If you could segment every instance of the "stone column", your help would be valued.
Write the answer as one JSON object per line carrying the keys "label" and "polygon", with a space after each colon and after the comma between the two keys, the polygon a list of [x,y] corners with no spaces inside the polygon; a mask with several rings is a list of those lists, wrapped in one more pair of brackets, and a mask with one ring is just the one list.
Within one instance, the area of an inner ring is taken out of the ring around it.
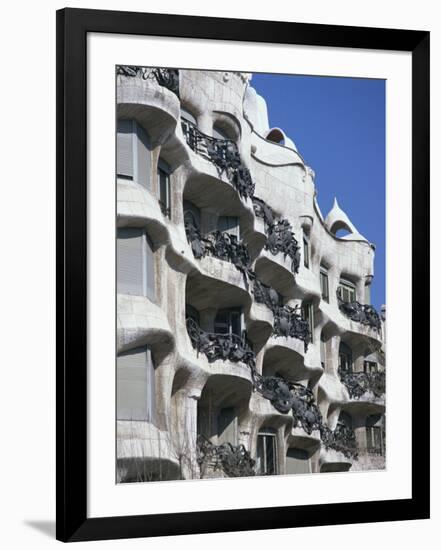
{"label": "stone column", "polygon": [[174,410],[173,421],[170,432],[175,435],[172,438],[175,456],[180,465],[181,473],[183,479],[195,479],[200,478],[199,467],[197,460],[197,448],[196,444],[197,438],[197,404],[200,397],[200,391],[185,388],[175,393],[173,400]]}

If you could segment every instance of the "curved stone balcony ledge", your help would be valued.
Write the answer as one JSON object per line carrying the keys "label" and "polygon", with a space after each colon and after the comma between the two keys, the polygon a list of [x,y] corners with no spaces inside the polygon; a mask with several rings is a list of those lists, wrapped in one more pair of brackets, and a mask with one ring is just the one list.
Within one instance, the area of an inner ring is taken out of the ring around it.
{"label": "curved stone balcony ledge", "polygon": [[140,227],[145,228],[155,247],[167,246],[167,251],[175,269],[187,273],[198,266],[183,231],[162,214],[158,200],[151,192],[135,182],[120,181],[117,184],[118,193],[117,212],[117,227]]}
{"label": "curved stone balcony ledge", "polygon": [[160,85],[153,79],[144,79],[140,77],[132,77],[117,75],[117,105],[118,117],[136,119],[148,132],[153,144],[164,143],[174,131],[180,119],[180,101],[176,95],[165,87]]}
{"label": "curved stone balcony ledge", "polygon": [[156,246],[169,242],[168,227],[168,219],[162,214],[158,200],[151,191],[134,181],[117,180],[117,223],[118,227],[146,227],[150,237]]}
{"label": "curved stone balcony ledge", "polygon": [[309,434],[301,427],[297,426],[292,428],[291,432],[288,438],[288,446],[293,447],[307,451],[311,455],[317,451],[321,446],[322,444],[319,430],[314,430]]}
{"label": "curved stone balcony ledge", "polygon": [[320,452],[319,464],[321,473],[325,473],[346,472],[350,470],[352,465],[353,461],[345,457],[343,453],[329,448],[327,449],[322,445]]}
{"label": "curved stone balcony ledge", "polygon": [[255,263],[255,272],[259,279],[267,285],[273,288],[283,295],[288,298],[294,298],[296,295],[296,278],[291,269],[291,259],[287,256],[286,258],[282,252],[280,252],[274,256],[270,251],[263,248]]}
{"label": "curved stone balcony ledge", "polygon": [[270,419],[274,420],[275,418],[279,418],[281,422],[285,423],[290,425],[290,429],[292,428],[293,420],[292,410],[288,410],[286,413],[278,411],[272,404],[271,401],[261,395],[258,391],[254,391],[252,397],[250,401],[250,411],[261,418]]}
{"label": "curved stone balcony ledge", "polygon": [[117,446],[116,446],[118,466],[118,470],[126,476],[135,480],[140,473],[147,471],[161,471],[161,469],[166,472],[166,476],[173,480],[180,471],[179,459],[172,446],[170,435],[148,422],[142,421],[123,421],[119,420],[117,423]]}
{"label": "curved stone balcony ledge", "polygon": [[215,279],[237,288],[243,291],[243,295],[242,302],[236,305],[247,305],[251,299],[250,291],[246,283],[243,273],[236,268],[231,262],[221,260],[213,256],[206,256],[194,262],[200,273],[210,279]]}
{"label": "curved stone balcony ledge", "polygon": [[292,381],[315,380],[322,376],[323,370],[316,358],[316,353],[312,348],[305,353],[303,341],[297,338],[271,335],[264,347],[264,354],[263,363],[265,369],[265,361],[269,361],[274,369],[274,373],[279,372]]}
{"label": "curved stone balcony ledge", "polygon": [[202,352],[198,352],[192,347],[190,341],[185,348],[181,348],[180,355],[180,360],[193,368],[199,369],[203,372],[205,377],[204,380],[207,381],[211,376],[218,375],[226,376],[246,381],[249,385],[251,394],[253,386],[251,369],[246,364],[233,362],[228,360],[217,360],[210,363]]}
{"label": "curved stone balcony ledge", "polygon": [[370,327],[370,326],[352,320],[347,317],[339,310],[337,301],[328,303],[321,299],[320,308],[328,320],[339,327],[341,333],[349,333],[355,344],[363,339],[367,338],[372,341],[373,344],[378,347],[382,344],[383,340],[382,332]]}
{"label": "curved stone balcony ledge", "polygon": [[171,352],[174,348],[174,336],[164,311],[158,306],[150,301],[147,297],[122,294],[117,294],[117,351],[120,352],[133,348],[145,345],[160,345],[163,351],[167,350]]}
{"label": "curved stone balcony ledge", "polygon": [[367,395],[366,398],[358,399],[359,400],[352,399],[348,401],[344,401],[340,403],[332,403],[336,406],[339,406],[341,410],[346,412],[352,416],[367,416],[376,414],[380,414],[385,412],[385,400],[376,398],[370,399]]}

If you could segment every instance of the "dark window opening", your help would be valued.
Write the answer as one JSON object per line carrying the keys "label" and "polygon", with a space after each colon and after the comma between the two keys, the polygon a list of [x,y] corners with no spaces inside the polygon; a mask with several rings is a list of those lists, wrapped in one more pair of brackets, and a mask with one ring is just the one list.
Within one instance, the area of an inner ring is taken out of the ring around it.
{"label": "dark window opening", "polygon": [[340,345],[339,354],[339,368],[342,372],[353,373],[353,365],[352,352],[350,348],[342,342]]}
{"label": "dark window opening", "polygon": [[305,268],[309,268],[310,262],[310,255],[309,240],[305,237],[303,237],[303,256],[304,264]]}
{"label": "dark window opening", "polygon": [[168,171],[162,166],[158,165],[158,169],[157,173],[158,177],[158,184],[159,202],[162,212],[166,217],[171,218],[171,204],[170,181],[170,176]]}
{"label": "dark window opening", "polygon": [[238,307],[237,309],[223,309],[218,311],[214,323],[214,332],[220,334],[234,334],[241,337],[242,333],[241,318],[241,311]]}
{"label": "dark window opening", "polygon": [[329,302],[329,286],[328,273],[326,269],[322,268],[321,267],[320,276],[321,293],[323,301]]}
{"label": "dark window opening", "polygon": [[266,429],[259,432],[257,440],[257,451],[256,470],[259,475],[273,475],[277,474],[277,456],[276,433],[272,430]]}
{"label": "dark window opening", "polygon": [[310,333],[311,343],[313,343],[314,337],[314,315],[313,306],[312,302],[307,304],[303,304],[301,309],[303,318],[308,324]]}

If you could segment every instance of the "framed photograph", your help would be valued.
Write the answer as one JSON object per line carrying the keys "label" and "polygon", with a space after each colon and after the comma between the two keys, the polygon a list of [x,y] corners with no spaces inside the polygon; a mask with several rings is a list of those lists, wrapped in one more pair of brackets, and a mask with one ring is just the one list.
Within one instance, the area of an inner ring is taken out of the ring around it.
{"label": "framed photograph", "polygon": [[429,518],[429,32],[73,9],[57,11],[57,539],[75,541]]}

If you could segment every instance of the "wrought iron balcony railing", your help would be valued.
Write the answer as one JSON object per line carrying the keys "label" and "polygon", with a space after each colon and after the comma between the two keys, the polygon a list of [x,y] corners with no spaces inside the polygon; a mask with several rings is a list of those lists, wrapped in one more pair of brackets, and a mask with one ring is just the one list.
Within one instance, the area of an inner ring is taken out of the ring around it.
{"label": "wrought iron balcony railing", "polygon": [[255,215],[262,218],[265,223],[265,230],[268,238],[264,247],[274,255],[282,252],[285,258],[288,257],[291,259],[291,272],[298,273],[300,262],[300,248],[292,230],[291,224],[285,219],[281,219],[276,217],[272,209],[262,200],[253,196],[253,203]]}
{"label": "wrought iron balcony railing", "polygon": [[194,152],[213,163],[218,170],[219,176],[225,174],[230,182],[237,191],[241,197],[253,197],[255,187],[251,177],[250,171],[242,164],[237,144],[232,140],[214,138],[205,134],[199,130],[195,124],[185,119],[181,119],[182,128],[184,136],[188,145]]}
{"label": "wrought iron balcony railing", "polygon": [[185,228],[187,239],[191,246],[194,256],[199,259],[206,255],[210,255],[222,260],[231,262],[238,269],[243,272],[247,270],[250,262],[250,258],[247,245],[241,241],[234,235],[219,231],[215,231],[203,237],[197,227],[189,221],[185,221]]}
{"label": "wrought iron balcony railing", "polygon": [[300,425],[306,433],[311,434],[313,430],[318,430],[326,447],[330,447],[342,452],[347,456],[357,457],[356,445],[354,432],[344,424],[339,423],[335,431],[330,430],[323,422],[322,416],[316,404],[312,390],[298,383],[289,381],[280,376],[263,376],[257,372],[255,355],[245,337],[241,338],[234,334],[228,334],[208,333],[201,329],[194,319],[189,317],[186,321],[188,333],[193,346],[197,351],[205,354],[209,362],[220,360],[244,363],[250,368],[254,390],[270,401],[274,408],[282,414],[287,414],[292,410],[294,421],[294,427]]}
{"label": "wrought iron balcony railing", "polygon": [[299,308],[295,308],[285,305],[281,305],[281,297],[276,290],[261,282],[253,273],[249,271],[249,277],[253,282],[253,292],[256,302],[265,304],[274,314],[274,331],[275,336],[293,337],[302,340],[304,344],[306,352],[311,341],[311,336],[308,322],[302,318],[301,314],[298,312]]}
{"label": "wrought iron balcony railing", "polygon": [[315,401],[312,390],[298,383],[291,382],[279,376],[275,377],[266,377],[254,372],[253,379],[255,390],[271,402],[272,406],[280,413],[287,414],[292,410],[295,427],[300,426],[309,436],[315,430],[319,431],[321,439],[326,447],[342,452],[347,457],[357,459],[358,453],[354,430],[339,422],[334,432],[324,424],[322,416]]}
{"label": "wrought iron balcony railing", "polygon": [[298,383],[289,381],[279,376],[263,376],[255,372],[253,378],[255,390],[259,392],[264,398],[268,399],[276,410],[285,415],[292,410],[294,421],[294,427],[300,425],[310,435],[314,429],[320,430],[322,423],[322,417],[314,401],[314,397],[312,391],[308,388]]}
{"label": "wrought iron balcony railing", "polygon": [[357,301],[351,302],[345,302],[337,295],[339,310],[347,317],[352,320],[371,327],[378,331],[381,331],[381,320],[380,316],[376,310],[372,305],[362,304]]}
{"label": "wrought iron balcony railing", "polygon": [[304,343],[305,352],[307,351],[309,343],[311,342],[311,335],[308,321],[305,320],[298,311],[299,307],[295,308],[286,305],[278,308],[275,313],[274,321],[274,333],[276,336],[293,337],[302,340]]}
{"label": "wrought iron balcony railing", "polygon": [[334,431],[330,430],[327,426],[324,426],[321,431],[321,437],[326,447],[331,448],[341,453],[346,457],[356,459],[358,458],[358,449],[354,430],[343,422],[339,421]]}
{"label": "wrought iron balcony railing", "polygon": [[139,77],[144,80],[155,79],[159,85],[164,87],[171,91],[179,98],[179,72],[177,69],[155,68],[150,68],[135,66],[117,66],[117,74],[129,77]]}
{"label": "wrought iron balcony railing", "polygon": [[255,368],[255,355],[245,335],[242,338],[234,334],[208,333],[201,328],[192,317],[186,319],[187,332],[194,348],[205,355],[210,363],[219,360],[235,362],[241,362],[248,366],[253,372]]}
{"label": "wrought iron balcony railing", "polygon": [[251,457],[250,453],[245,449],[244,445],[239,445],[235,446],[230,443],[226,443],[219,445],[215,445],[203,436],[199,435],[197,442],[198,462],[201,468],[205,465],[210,465],[215,471],[220,469],[229,477],[246,477],[255,475],[255,462]]}
{"label": "wrought iron balcony railing", "polygon": [[381,398],[385,393],[385,381],[386,377],[384,371],[371,373],[361,372],[356,372],[342,371],[340,368],[339,375],[342,382],[347,388],[351,399],[359,399],[368,392],[370,392],[377,398]]}

